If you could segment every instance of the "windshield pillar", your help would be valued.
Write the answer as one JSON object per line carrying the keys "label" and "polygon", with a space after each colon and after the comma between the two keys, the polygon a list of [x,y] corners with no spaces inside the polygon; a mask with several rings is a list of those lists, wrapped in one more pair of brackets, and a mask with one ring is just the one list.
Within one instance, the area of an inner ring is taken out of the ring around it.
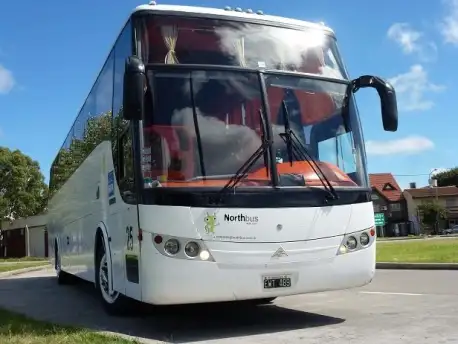
{"label": "windshield pillar", "polygon": [[264,110],[260,116],[263,116],[266,124],[265,133],[267,139],[270,144],[268,148],[268,152],[271,175],[272,186],[276,188],[279,184],[275,152],[273,148],[273,133],[272,126],[270,120],[271,116],[269,104],[267,98],[267,90],[264,76],[263,72],[259,71],[259,78],[261,93],[261,99]]}

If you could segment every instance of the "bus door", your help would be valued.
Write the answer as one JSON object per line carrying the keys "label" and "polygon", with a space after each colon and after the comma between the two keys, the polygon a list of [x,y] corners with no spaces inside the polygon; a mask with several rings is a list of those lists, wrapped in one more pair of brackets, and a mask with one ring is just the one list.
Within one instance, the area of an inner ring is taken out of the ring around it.
{"label": "bus door", "polygon": [[115,290],[119,291],[130,297],[141,300],[140,267],[140,245],[139,234],[138,211],[136,190],[134,180],[134,162],[132,142],[132,129],[129,125],[119,136],[113,158],[115,167],[112,171],[107,171],[108,177],[108,213],[107,222],[111,239],[110,244],[112,256],[113,286]]}

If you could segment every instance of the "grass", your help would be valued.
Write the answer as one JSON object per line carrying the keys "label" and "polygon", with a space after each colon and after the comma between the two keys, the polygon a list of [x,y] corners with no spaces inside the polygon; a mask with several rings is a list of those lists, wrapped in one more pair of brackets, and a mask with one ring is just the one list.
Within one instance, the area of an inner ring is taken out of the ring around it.
{"label": "grass", "polygon": [[456,239],[435,239],[413,240],[409,240],[393,242],[384,242],[377,245],[377,262],[405,262],[428,263],[458,263],[458,238]]}
{"label": "grass", "polygon": [[26,268],[42,266],[48,265],[48,262],[44,261],[40,262],[29,262],[25,261],[27,262],[18,262],[6,263],[0,264],[0,273],[5,272],[17,270]]}
{"label": "grass", "polygon": [[23,257],[21,258],[0,258],[0,263],[10,263],[19,262],[38,262],[49,261],[49,258],[33,257]]}
{"label": "grass", "polygon": [[59,326],[48,323],[33,320],[15,313],[0,309],[0,343],[3,344],[133,344],[138,342],[121,338],[99,334],[83,329],[71,327]]}

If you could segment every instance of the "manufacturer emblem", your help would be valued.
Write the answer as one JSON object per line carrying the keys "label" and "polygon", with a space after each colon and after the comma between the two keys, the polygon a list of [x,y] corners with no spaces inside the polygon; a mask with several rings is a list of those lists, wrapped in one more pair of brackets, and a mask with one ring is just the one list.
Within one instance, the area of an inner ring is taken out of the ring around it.
{"label": "manufacturer emblem", "polygon": [[281,247],[272,255],[271,259],[272,258],[277,258],[284,257],[288,256],[288,255],[285,250]]}

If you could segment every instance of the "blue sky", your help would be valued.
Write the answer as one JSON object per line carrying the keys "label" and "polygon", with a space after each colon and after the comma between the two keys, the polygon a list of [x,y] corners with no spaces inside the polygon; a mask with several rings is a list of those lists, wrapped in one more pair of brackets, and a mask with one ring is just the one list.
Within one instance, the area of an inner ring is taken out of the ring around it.
{"label": "blue sky", "polygon": [[[378,2],[363,0],[352,0],[350,6],[343,6],[341,0],[324,0],[313,2],[298,0],[290,0],[286,2],[243,0],[233,3],[226,0],[170,0],[162,3],[207,6],[222,8],[227,5],[262,10],[266,13],[314,21],[323,21],[335,30],[344,60],[352,77],[364,74],[374,74],[392,81],[398,93],[400,116],[398,133],[384,132],[382,128],[379,100],[374,90],[362,90],[357,94],[365,135],[370,172],[392,172],[403,188],[412,180],[421,185],[427,183],[428,173],[434,168],[447,168],[458,165],[456,150],[458,119],[451,103],[458,94],[454,65],[458,57],[458,0],[441,1],[393,0]],[[101,67],[114,40],[132,8],[148,1],[129,0],[119,1],[97,0],[59,1],[5,0],[0,15],[0,145],[19,149],[38,161],[47,180],[51,163],[89,91]]]}

